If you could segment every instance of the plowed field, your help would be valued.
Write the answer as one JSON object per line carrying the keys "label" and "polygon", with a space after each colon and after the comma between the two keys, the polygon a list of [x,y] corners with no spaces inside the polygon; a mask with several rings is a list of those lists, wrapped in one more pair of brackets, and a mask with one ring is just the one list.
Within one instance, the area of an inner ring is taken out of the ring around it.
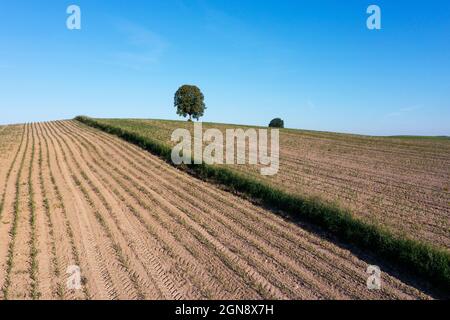
{"label": "plowed field", "polygon": [[[355,216],[364,221],[388,229],[395,234],[431,244],[450,251],[450,139],[445,137],[375,137],[333,133],[286,129],[281,129],[280,134],[280,166],[278,174],[271,176],[262,176],[258,168],[252,165],[234,165],[234,170],[294,195],[314,197],[350,210]],[[184,128],[192,130],[192,125],[186,122],[176,121],[154,120],[98,119],[100,123],[108,124],[170,144],[171,133],[177,128]],[[216,128],[223,132],[230,128],[240,128],[247,129],[251,127],[207,123],[203,123],[203,129]]]}
{"label": "plowed field", "polygon": [[[319,235],[307,230],[247,201],[194,178],[172,167],[156,157],[114,137],[72,121],[63,121],[0,128],[0,289],[0,299],[276,299],[428,299],[427,295],[383,271],[381,290],[368,290],[366,286],[368,262]],[[67,287],[67,268],[73,264],[81,268],[82,286],[78,291]]]}

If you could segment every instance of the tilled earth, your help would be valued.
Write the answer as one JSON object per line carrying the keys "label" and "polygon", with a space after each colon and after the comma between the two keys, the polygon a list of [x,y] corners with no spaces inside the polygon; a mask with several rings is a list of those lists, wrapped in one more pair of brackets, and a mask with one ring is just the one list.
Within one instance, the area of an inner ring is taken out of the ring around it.
{"label": "tilled earth", "polygon": [[[429,299],[426,294],[383,271],[381,290],[367,290],[368,262],[328,240],[245,200],[186,174],[134,146],[106,134],[72,121],[62,121],[18,126],[0,127],[0,266],[0,299]],[[79,266],[81,273],[81,288],[73,289],[67,286],[69,266]]]}
{"label": "tilled earth", "polygon": [[[253,165],[235,165],[232,169],[295,195],[316,197],[322,200],[348,209],[357,217],[366,222],[387,228],[397,236],[406,237],[428,243],[450,251],[450,139],[442,137],[376,137],[313,131],[282,129],[280,133],[280,165],[278,174],[271,176],[261,176],[259,168]],[[165,143],[170,143],[171,132],[178,127],[192,130],[192,125],[188,122],[155,120],[98,119],[101,123],[105,123],[160,140]],[[223,132],[227,129],[240,128],[245,130],[251,127],[218,124],[203,123],[203,129],[217,128]]]}

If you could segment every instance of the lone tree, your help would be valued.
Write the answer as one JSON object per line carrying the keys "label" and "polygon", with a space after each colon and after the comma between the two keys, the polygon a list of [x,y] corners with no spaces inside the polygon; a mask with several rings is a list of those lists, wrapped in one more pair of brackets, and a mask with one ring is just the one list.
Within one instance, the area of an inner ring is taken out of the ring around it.
{"label": "lone tree", "polygon": [[279,118],[276,118],[272,120],[271,121],[269,125],[269,127],[278,128],[284,128],[284,122],[283,120]]}
{"label": "lone tree", "polygon": [[177,114],[184,117],[189,116],[188,121],[192,121],[192,118],[199,120],[200,117],[202,117],[206,108],[204,101],[204,96],[198,87],[193,85],[184,85],[179,88],[175,94],[174,105],[177,109]]}

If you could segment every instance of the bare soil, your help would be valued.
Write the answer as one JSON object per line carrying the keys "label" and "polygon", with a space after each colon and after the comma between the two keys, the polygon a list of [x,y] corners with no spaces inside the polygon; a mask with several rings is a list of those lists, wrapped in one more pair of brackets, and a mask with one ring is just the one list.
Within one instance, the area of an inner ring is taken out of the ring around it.
{"label": "bare soil", "polygon": [[[119,139],[72,121],[62,121],[10,127],[0,131],[0,180],[0,196],[3,196],[0,223],[0,299],[429,299],[429,296],[386,272],[382,272],[382,290],[368,290],[366,284],[368,262],[323,237],[285,220],[271,212],[209,184],[196,179],[174,168],[148,153]],[[81,290],[71,290],[66,286],[68,266],[76,265],[81,268],[82,286]]]}
{"label": "bare soil", "polygon": [[[255,165],[234,165],[235,170],[295,195],[318,198],[326,202],[348,209],[356,216],[364,221],[387,228],[396,235],[411,238],[450,250],[450,138],[440,137],[376,137],[301,130],[281,129],[280,134],[280,168],[277,175],[263,177]],[[178,121],[148,120],[112,120],[100,119],[100,121],[127,129],[169,144],[172,131],[178,127],[192,130],[192,124]],[[203,129],[217,128],[223,132],[227,129],[240,128],[247,129],[251,127],[208,123],[203,123]]]}

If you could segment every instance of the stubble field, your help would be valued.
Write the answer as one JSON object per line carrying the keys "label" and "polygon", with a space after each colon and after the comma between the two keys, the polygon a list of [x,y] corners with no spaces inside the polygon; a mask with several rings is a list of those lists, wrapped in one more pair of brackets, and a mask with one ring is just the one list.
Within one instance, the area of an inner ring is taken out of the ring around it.
{"label": "stubble field", "polygon": [[[314,232],[285,220],[269,211],[176,169],[154,156],[121,140],[73,121],[62,121],[18,126],[0,127],[0,193],[1,197],[0,224],[0,299],[279,299],[429,299],[428,295],[384,271],[381,290],[368,290],[366,286],[368,260]],[[67,288],[67,268],[74,264],[81,268],[82,288],[75,291]]]}

